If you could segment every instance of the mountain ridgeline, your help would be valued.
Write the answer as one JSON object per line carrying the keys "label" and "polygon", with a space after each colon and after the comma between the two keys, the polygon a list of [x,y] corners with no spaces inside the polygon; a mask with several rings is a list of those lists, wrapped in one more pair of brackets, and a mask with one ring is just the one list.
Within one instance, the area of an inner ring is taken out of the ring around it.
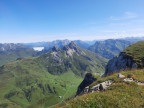
{"label": "mountain ridgeline", "polygon": [[53,47],[51,51],[49,53],[45,54],[44,55],[39,57],[39,62],[40,62],[47,67],[49,73],[50,72],[52,74],[60,74],[69,70],[70,69],[76,74],[80,76],[82,76],[86,74],[83,72],[90,72],[101,73],[104,69],[105,63],[106,65],[105,59],[100,56],[99,56],[96,54],[87,50],[83,49],[78,46],[73,42],[70,43],[70,44],[63,47],[62,49],[57,47]]}
{"label": "mountain ridgeline", "polygon": [[[24,45],[31,48],[36,47],[44,47],[44,51],[46,52],[47,51],[48,52],[49,51],[55,46],[59,48],[63,48],[64,46],[69,44],[71,41],[67,39],[63,40],[57,40],[49,42],[42,42],[28,43],[23,43],[23,45]],[[74,40],[75,43],[79,46],[85,49],[87,49],[91,44],[90,45],[91,41],[88,43],[84,41],[78,40]]]}
{"label": "mountain ridgeline", "polygon": [[128,46],[132,44],[132,42],[124,40],[120,40],[116,39],[117,40],[111,39],[107,39],[109,40],[101,41],[96,41],[96,43],[88,48],[88,50],[92,51],[100,55],[105,58],[110,59],[115,56],[117,55]]}
{"label": "mountain ridgeline", "polygon": [[[133,43],[137,41],[136,39],[135,41],[131,39],[130,41],[122,39],[107,39],[109,40],[99,41],[86,41],[78,40],[74,40],[75,43],[82,48],[87,49],[98,54],[107,59],[111,59],[113,57],[117,55],[128,46]],[[29,43],[22,44],[24,45],[31,48],[36,47],[44,47],[44,50],[41,51],[37,53],[37,55],[44,54],[42,53],[47,53],[49,51],[55,46],[59,48],[63,48],[64,46],[69,44],[72,41],[65,39],[67,40],[57,40],[50,42],[43,42]]]}
{"label": "mountain ridgeline", "polygon": [[27,107],[31,108],[38,107],[50,107],[54,106],[58,103],[60,103],[64,100],[70,97],[75,95],[78,86],[82,80],[82,79],[87,72],[91,72],[95,74],[102,74],[104,71],[107,61],[102,57],[94,53],[79,47],[73,42],[72,42],[62,48],[53,47],[52,50],[45,54],[38,56],[15,61],[7,64],[0,67],[0,101],[0,106],[14,107],[16,108]]}

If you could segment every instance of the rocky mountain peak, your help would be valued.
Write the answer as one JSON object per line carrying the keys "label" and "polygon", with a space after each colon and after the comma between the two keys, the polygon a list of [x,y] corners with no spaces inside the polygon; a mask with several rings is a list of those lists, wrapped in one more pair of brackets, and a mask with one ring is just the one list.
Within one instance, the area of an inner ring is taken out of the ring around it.
{"label": "rocky mountain peak", "polygon": [[72,48],[77,47],[77,44],[73,41],[69,43],[69,47]]}
{"label": "rocky mountain peak", "polygon": [[52,49],[52,51],[53,51],[57,52],[61,50],[61,49],[56,46],[55,45]]}
{"label": "rocky mountain peak", "polygon": [[71,42],[67,45],[63,47],[64,50],[75,49],[76,50],[78,46],[77,45],[76,43],[72,41],[73,42]]}
{"label": "rocky mountain peak", "polygon": [[74,42],[73,41],[67,45],[63,47],[63,50],[67,52],[65,53],[70,56],[74,55],[72,54],[75,53],[78,55],[85,55],[84,51],[81,50],[79,46],[78,48],[78,45]]}

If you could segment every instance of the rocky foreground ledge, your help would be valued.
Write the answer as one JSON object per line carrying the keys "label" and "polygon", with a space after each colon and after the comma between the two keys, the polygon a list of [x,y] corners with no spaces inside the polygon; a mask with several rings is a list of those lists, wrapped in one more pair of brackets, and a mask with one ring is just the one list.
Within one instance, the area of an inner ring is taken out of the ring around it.
{"label": "rocky foreground ledge", "polygon": [[[82,92],[77,95],[78,96],[89,93],[91,92],[91,93],[100,91],[104,91],[108,89],[111,85],[115,83],[115,82],[111,80],[106,80],[108,81],[105,81],[101,83],[95,85],[91,87],[90,86],[90,85],[85,87],[84,89],[83,87],[83,90],[80,91]],[[118,78],[122,80],[122,82],[125,82],[123,83],[128,82],[134,82],[139,85],[144,85],[144,82],[141,82],[136,80],[132,78],[127,78],[123,75],[120,73],[119,73],[117,77]],[[87,81],[89,80],[88,76],[87,79],[86,77]],[[91,75],[91,77],[90,80],[92,77]]]}

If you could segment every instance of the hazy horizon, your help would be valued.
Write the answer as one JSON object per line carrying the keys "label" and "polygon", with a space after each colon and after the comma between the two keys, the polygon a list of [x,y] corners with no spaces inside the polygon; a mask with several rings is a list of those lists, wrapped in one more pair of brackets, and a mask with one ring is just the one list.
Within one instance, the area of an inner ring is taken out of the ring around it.
{"label": "hazy horizon", "polygon": [[0,43],[21,43],[38,42],[45,41],[62,40],[66,39],[73,40],[92,40],[109,39],[113,39],[129,37],[140,37],[144,36],[144,12],[143,14],[144,6],[143,8],[144,0],[108,0],[110,1],[105,0],[101,1],[95,0],[56,0],[13,0],[9,1],[5,0],[0,0],[0,39],[1,37]]}

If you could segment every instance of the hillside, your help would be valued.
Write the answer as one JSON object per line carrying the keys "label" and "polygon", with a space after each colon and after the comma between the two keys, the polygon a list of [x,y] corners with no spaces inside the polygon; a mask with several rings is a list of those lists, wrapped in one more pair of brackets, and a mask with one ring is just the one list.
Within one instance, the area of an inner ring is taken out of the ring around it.
{"label": "hillside", "polygon": [[9,43],[7,44],[0,44],[0,66],[1,66],[8,63],[13,61],[19,58],[23,58],[30,57],[34,56],[36,53],[32,48],[29,48],[20,44],[17,44]]}
{"label": "hillside", "polygon": [[106,67],[106,70],[102,78],[96,75],[90,73],[86,74],[85,78],[84,79],[79,86],[77,90],[77,97],[67,102],[65,106],[67,108],[143,108],[144,106],[144,69],[142,69],[144,65],[143,58],[144,60],[144,41],[140,41],[136,43],[131,45],[124,50],[117,56],[110,60],[109,61]]}
{"label": "hillside", "polygon": [[70,98],[70,97],[75,95],[78,86],[82,80],[86,72],[93,72],[97,74],[101,74],[104,72],[104,68],[106,63],[105,59],[89,51],[83,49],[79,47],[73,42],[70,43],[70,44],[63,47],[62,49],[55,47],[49,52],[45,54],[35,57],[19,60],[9,63],[1,67],[0,68],[0,101],[0,106],[7,107],[12,107],[16,108],[27,107],[31,108],[40,107],[53,107],[58,104],[63,102],[65,99]]}
{"label": "hillside", "polygon": [[114,73],[117,72],[128,69],[141,68],[143,68],[144,66],[144,41],[140,41],[136,43],[129,46],[118,55],[120,56],[115,56],[113,59],[109,60],[108,65],[107,63],[105,74],[102,76],[106,76]]}
{"label": "hillside", "polygon": [[[110,76],[103,78],[97,78],[97,81],[96,81],[89,86],[89,90],[90,89],[94,88],[94,86],[99,84],[100,83],[108,81],[112,81],[112,84],[105,90],[101,88],[100,89],[99,91],[94,91],[96,90],[95,88],[93,92],[86,93],[81,96],[75,98],[66,103],[66,104],[65,108],[143,108],[144,106],[144,69],[140,70],[134,70],[121,72],[121,73],[123,77],[118,77],[118,73],[116,73]],[[104,85],[101,87],[107,87],[106,85],[104,86]]]}
{"label": "hillside", "polygon": [[125,53],[129,56],[133,58],[133,59],[136,63],[138,66],[138,67],[143,68],[144,66],[144,41],[140,41],[136,43],[129,46],[124,50],[122,51]]}
{"label": "hillside", "polygon": [[89,50],[94,52],[100,55],[105,58],[110,59],[113,57],[117,55],[128,46],[133,43],[129,42],[131,41],[121,40],[116,39],[118,40],[109,39],[108,40],[102,41],[96,41],[96,43],[88,48]]}

